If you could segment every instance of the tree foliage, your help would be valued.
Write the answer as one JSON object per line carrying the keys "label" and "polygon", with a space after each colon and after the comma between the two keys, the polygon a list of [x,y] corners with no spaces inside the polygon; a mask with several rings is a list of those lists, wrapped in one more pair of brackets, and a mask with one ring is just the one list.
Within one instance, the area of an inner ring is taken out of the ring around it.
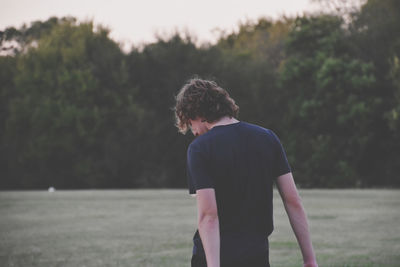
{"label": "tree foliage", "polygon": [[193,137],[189,135],[181,137],[174,126],[173,108],[175,95],[185,81],[194,75],[215,80],[228,91],[240,106],[240,119],[270,128],[278,133],[286,149],[298,183],[308,187],[400,186],[396,176],[400,167],[400,135],[400,6],[396,0],[369,0],[358,11],[311,14],[290,18],[284,17],[275,21],[265,18],[240,24],[237,32],[223,33],[215,45],[197,46],[189,35],[176,34],[147,45],[140,49],[135,47],[128,53],[123,53],[118,43],[109,38],[107,29],[89,22],[79,22],[74,18],[51,18],[43,22],[37,21],[19,28],[10,27],[0,32],[0,97],[0,188],[44,188],[50,186],[65,188],[106,188],[185,187],[186,148]]}

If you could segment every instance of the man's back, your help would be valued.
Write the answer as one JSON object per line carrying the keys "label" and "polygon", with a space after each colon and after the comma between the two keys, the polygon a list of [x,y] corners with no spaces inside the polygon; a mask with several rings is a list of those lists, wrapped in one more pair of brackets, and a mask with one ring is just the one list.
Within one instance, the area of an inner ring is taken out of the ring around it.
{"label": "man's back", "polygon": [[[268,249],[267,237],[273,231],[272,212],[272,186],[274,178],[291,171],[279,140],[273,132],[258,126],[243,122],[232,124],[216,126],[206,133],[195,139],[189,147],[188,152],[188,172],[190,192],[195,194],[195,190],[206,188],[214,188],[217,202],[221,241],[221,262],[231,262],[265,253]],[[193,253],[203,255],[200,238],[197,232],[194,238],[195,247]]]}

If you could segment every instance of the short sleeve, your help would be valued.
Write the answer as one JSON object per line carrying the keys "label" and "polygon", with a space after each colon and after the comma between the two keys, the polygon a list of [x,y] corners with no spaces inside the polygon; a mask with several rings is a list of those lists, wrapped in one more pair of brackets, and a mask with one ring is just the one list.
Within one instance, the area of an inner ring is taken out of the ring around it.
{"label": "short sleeve", "polygon": [[211,166],[208,164],[208,160],[205,155],[205,152],[195,145],[191,144],[188,149],[187,154],[187,174],[189,190],[189,194],[195,194],[198,189],[210,188],[214,188],[214,184],[210,170]]}
{"label": "short sleeve", "polygon": [[273,176],[276,178],[284,174],[291,172],[291,168],[288,162],[285,151],[279,139],[275,133],[271,131],[270,132],[274,140],[275,146],[275,159],[273,171]]}

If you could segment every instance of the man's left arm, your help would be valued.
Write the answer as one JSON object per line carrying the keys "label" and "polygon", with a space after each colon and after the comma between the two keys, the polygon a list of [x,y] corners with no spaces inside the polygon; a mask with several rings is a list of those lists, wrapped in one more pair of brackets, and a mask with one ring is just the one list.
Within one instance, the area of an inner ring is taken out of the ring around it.
{"label": "man's left arm", "polygon": [[282,175],[277,178],[277,187],[281,196],[283,203],[289,218],[290,223],[300,246],[301,251],[303,256],[304,267],[318,267],[314,251],[311,240],[307,218],[299,195],[291,172]]}
{"label": "man's left arm", "polygon": [[197,204],[198,214],[198,228],[206,256],[207,264],[208,267],[220,267],[220,240],[219,223],[215,193],[215,190],[211,188],[207,188],[205,189],[200,189],[196,191]]}

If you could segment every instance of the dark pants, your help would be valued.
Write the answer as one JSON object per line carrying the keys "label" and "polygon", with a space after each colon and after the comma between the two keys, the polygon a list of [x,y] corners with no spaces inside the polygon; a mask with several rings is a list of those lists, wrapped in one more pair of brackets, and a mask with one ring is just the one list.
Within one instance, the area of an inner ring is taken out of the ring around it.
{"label": "dark pants", "polygon": [[[270,267],[269,260],[269,254],[267,251],[266,255],[260,255],[262,256],[246,259],[232,263],[226,264],[222,264],[221,267]],[[207,265],[205,257],[200,257],[196,255],[193,255],[191,261],[191,267],[207,267]]]}

